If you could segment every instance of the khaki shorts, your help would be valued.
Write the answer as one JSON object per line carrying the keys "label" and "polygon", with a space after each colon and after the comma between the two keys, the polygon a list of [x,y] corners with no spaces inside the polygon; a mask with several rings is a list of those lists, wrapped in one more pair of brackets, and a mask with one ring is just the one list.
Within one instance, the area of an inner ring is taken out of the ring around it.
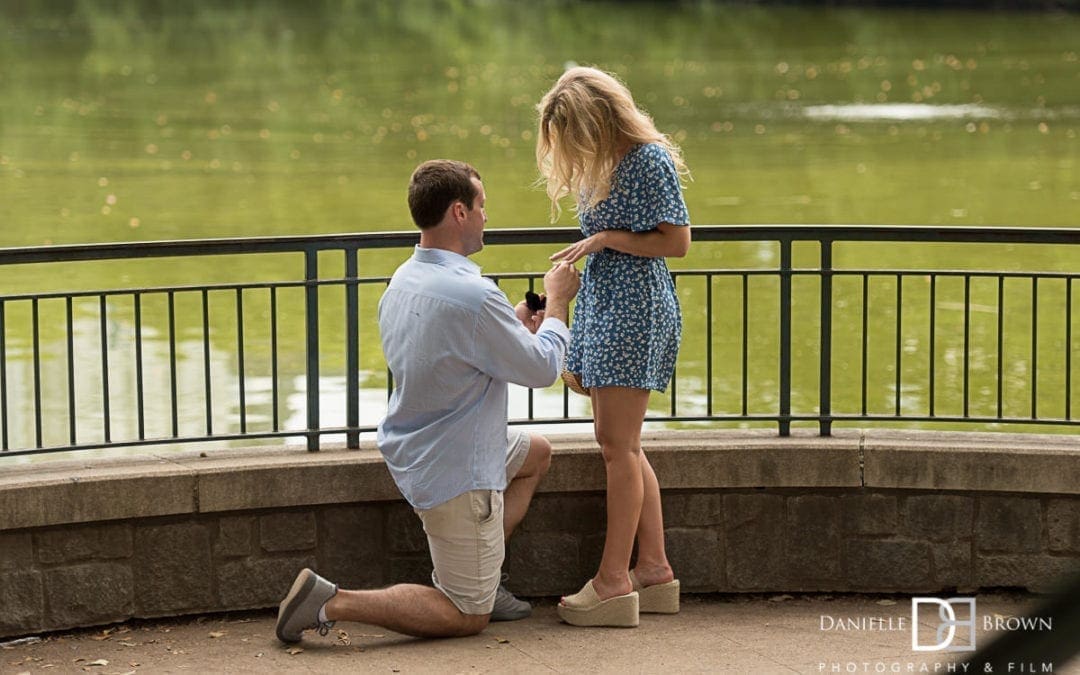
{"label": "khaki shorts", "polygon": [[[503,526],[503,492],[492,490],[469,491],[431,509],[415,510],[423,524],[433,565],[432,582],[462,613],[472,615],[491,614],[501,575],[501,569],[505,554]],[[531,437],[526,433],[513,431],[509,434],[506,464],[508,483],[520,470],[528,455]]]}

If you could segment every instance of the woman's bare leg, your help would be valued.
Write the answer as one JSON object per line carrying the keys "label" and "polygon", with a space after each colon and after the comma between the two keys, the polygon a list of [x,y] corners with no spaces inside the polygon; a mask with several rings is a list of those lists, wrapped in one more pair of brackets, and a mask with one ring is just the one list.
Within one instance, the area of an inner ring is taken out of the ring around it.
{"label": "woman's bare leg", "polygon": [[607,526],[604,550],[598,571],[593,580],[594,589],[602,600],[629,592],[633,589],[629,577],[629,564],[642,511],[644,496],[644,476],[640,443],[641,428],[647,408],[649,390],[623,387],[593,388],[592,395],[596,437],[605,462],[607,486]]}
{"label": "woman's bare leg", "polygon": [[672,581],[674,576],[666,555],[664,537],[664,528],[659,483],[648,459],[642,451],[641,459],[644,493],[643,504],[637,532],[638,555],[634,571],[639,582],[646,586]]}

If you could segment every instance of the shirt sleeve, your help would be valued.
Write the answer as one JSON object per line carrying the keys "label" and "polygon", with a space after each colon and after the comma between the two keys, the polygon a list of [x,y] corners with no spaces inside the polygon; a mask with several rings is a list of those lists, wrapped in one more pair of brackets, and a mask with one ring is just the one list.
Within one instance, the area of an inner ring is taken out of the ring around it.
{"label": "shirt sleeve", "polygon": [[532,388],[548,387],[558,378],[563,366],[566,350],[570,340],[570,331],[560,319],[546,318],[535,335],[530,333],[515,315],[513,308],[501,291],[493,290],[486,298],[477,322],[472,365],[493,378]]}
{"label": "shirt sleeve", "polygon": [[643,232],[656,229],[660,223],[669,223],[675,225],[689,225],[689,216],[682,194],[682,190],[677,171],[673,161],[667,151],[659,145],[651,144],[641,149],[636,159],[635,178],[632,182],[632,203],[636,204],[631,221],[631,230],[635,232]]}

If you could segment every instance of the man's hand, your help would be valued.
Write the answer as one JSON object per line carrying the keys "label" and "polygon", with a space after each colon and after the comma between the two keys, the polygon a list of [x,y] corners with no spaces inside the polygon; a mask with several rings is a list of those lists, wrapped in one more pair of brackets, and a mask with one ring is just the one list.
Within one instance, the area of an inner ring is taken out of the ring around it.
{"label": "man's hand", "polygon": [[544,276],[544,285],[546,292],[546,316],[560,319],[565,323],[569,323],[569,303],[576,295],[580,287],[580,276],[578,270],[569,262],[559,262]]}
{"label": "man's hand", "polygon": [[515,313],[517,317],[530,332],[535,334],[546,316],[545,310],[540,310],[533,312],[528,306],[527,302],[523,300],[515,306]]}

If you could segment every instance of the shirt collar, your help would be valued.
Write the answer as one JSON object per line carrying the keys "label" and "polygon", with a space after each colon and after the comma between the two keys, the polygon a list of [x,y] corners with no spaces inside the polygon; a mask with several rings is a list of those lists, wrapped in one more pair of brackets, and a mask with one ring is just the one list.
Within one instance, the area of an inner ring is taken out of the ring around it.
{"label": "shirt collar", "polygon": [[480,275],[481,268],[470,259],[457,253],[445,249],[433,248],[425,248],[416,244],[413,257],[418,262],[441,265],[450,268],[459,269]]}

